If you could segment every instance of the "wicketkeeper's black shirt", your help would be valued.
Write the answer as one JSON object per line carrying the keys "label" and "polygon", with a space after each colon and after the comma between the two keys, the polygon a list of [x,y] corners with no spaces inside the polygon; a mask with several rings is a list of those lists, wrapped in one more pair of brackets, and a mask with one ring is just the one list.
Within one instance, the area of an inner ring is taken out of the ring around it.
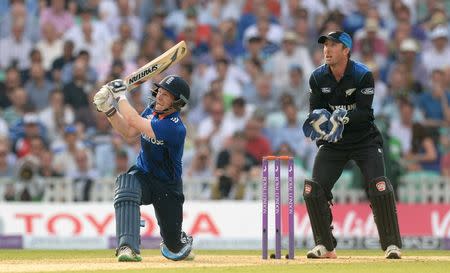
{"label": "wicketkeeper's black shirt", "polygon": [[349,60],[342,79],[338,82],[336,80],[327,64],[322,65],[314,70],[309,80],[310,90],[310,112],[316,109],[326,108],[331,114],[336,108],[342,108],[348,111],[347,116],[350,120],[345,125],[342,139],[335,143],[330,143],[323,140],[317,141],[317,145],[327,144],[335,146],[337,148],[345,148],[350,149],[355,146],[363,145],[364,146],[370,143],[381,141],[381,137],[379,132],[374,123],[374,118],[372,104],[374,93],[374,80],[371,71],[364,65],[353,60]]}

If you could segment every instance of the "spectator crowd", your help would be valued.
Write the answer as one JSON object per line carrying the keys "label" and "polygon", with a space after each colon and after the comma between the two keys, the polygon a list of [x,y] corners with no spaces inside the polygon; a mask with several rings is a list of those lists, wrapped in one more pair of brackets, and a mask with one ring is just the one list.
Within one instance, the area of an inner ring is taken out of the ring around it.
{"label": "spectator crowd", "polygon": [[[450,1],[436,0],[207,0],[0,0],[0,184],[4,189],[0,200],[41,200],[44,189],[42,179],[56,177],[71,179],[76,192],[74,201],[87,201],[93,184],[98,179],[113,178],[133,164],[139,150],[139,138],[127,142],[113,131],[104,114],[97,112],[91,102],[96,91],[108,81],[125,76],[156,57],[179,41],[185,39],[190,52],[181,62],[130,93],[128,99],[139,112],[147,106],[152,84],[168,74],[176,73],[186,79],[191,87],[191,100],[181,115],[188,131],[183,159],[184,181],[215,180],[204,192],[204,198],[221,199],[250,199],[245,190],[246,181],[259,179],[262,156],[271,154],[295,156],[296,174],[309,175],[317,147],[303,136],[301,126],[309,110],[309,76],[315,68],[323,63],[322,48],[317,42],[319,35],[337,30],[344,30],[352,36],[354,45],[350,58],[364,63],[372,70],[376,82],[373,106],[377,124],[383,133],[386,144],[385,158],[389,175],[394,182],[399,176],[414,173],[450,177]],[[350,163],[346,169],[354,170]]]}

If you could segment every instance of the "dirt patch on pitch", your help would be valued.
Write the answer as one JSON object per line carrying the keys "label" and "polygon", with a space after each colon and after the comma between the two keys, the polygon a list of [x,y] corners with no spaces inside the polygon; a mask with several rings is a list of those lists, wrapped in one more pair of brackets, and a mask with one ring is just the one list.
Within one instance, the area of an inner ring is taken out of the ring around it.
{"label": "dirt patch on pitch", "polygon": [[[118,263],[114,258],[98,258],[87,261],[78,259],[44,259],[39,261],[35,260],[14,260],[2,261],[0,265],[0,273],[35,272],[62,272],[79,271],[114,270],[164,268],[227,267],[250,266],[259,266],[264,264],[271,265],[280,264],[287,265],[302,264],[325,263],[337,263],[341,264],[352,263],[361,263],[387,261],[381,256],[342,256],[337,259],[327,260],[310,260],[303,257],[298,257],[293,260],[288,260],[284,259],[280,260],[263,260],[259,257],[254,256],[236,255],[199,255],[192,261],[172,262],[157,256],[144,256],[142,263]],[[450,256],[407,256],[400,260],[390,260],[386,262],[398,262],[419,261],[428,262],[432,261],[437,262],[450,262]]]}

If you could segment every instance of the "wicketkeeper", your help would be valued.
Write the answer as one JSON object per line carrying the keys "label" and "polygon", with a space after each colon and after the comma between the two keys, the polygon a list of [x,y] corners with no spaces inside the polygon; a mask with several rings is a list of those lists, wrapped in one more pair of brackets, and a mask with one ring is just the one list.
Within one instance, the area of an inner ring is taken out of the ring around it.
{"label": "wicketkeeper", "polygon": [[312,74],[309,81],[310,89],[310,113],[303,126],[304,134],[317,142],[319,149],[314,162],[312,178],[305,181],[303,194],[308,212],[316,246],[306,254],[308,258],[336,258],[335,248],[337,243],[332,233],[332,213],[330,207],[333,198],[331,190],[341,174],[346,163],[350,160],[354,160],[363,173],[367,192],[378,231],[381,245],[386,258],[395,259],[401,258],[400,249],[402,245],[399,229],[395,199],[392,185],[386,176],[383,155],[383,144],[381,135],[374,123],[372,104],[374,93],[374,81],[371,71],[364,65],[350,59],[350,53],[352,46],[352,39],[346,32],[336,31],[320,37],[317,41],[322,44],[325,64],[317,68]]}
{"label": "wicketkeeper", "polygon": [[[141,141],[141,148],[135,165],[130,168],[127,173],[119,175],[116,180],[114,201],[118,247],[116,253],[119,262],[126,261],[141,261],[140,250],[140,205],[153,205],[162,237],[161,252],[164,257],[176,261],[194,257],[191,253],[193,238],[182,231],[183,209],[184,198],[182,183],[182,159],[186,130],[178,111],[189,102],[190,90],[188,84],[179,76],[171,75],[166,77],[159,83],[155,84],[149,106],[139,115],[126,99],[127,88],[125,83],[119,79],[113,81],[102,87],[94,96],[94,103],[99,111],[104,112],[112,126],[117,131],[125,138],[135,138],[139,136]],[[113,106],[113,100],[117,100],[117,106]]]}

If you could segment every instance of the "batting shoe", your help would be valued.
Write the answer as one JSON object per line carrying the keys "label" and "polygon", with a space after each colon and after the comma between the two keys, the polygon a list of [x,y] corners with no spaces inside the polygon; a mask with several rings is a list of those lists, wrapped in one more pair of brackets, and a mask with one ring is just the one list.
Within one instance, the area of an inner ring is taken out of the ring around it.
{"label": "batting shoe", "polygon": [[400,248],[399,248],[395,245],[389,245],[386,250],[385,253],[385,258],[388,259],[401,259],[401,253]]}
{"label": "batting shoe", "polygon": [[138,254],[133,251],[130,247],[126,246],[121,246],[117,251],[117,252],[116,256],[118,257],[118,261],[121,262],[140,262],[142,261],[142,257]]}
{"label": "batting shoe", "polygon": [[314,248],[307,252],[307,258],[314,259],[323,259],[327,258],[332,259],[336,259],[337,257],[336,253],[334,249],[332,251],[328,251],[324,245],[318,245],[314,247]]}

